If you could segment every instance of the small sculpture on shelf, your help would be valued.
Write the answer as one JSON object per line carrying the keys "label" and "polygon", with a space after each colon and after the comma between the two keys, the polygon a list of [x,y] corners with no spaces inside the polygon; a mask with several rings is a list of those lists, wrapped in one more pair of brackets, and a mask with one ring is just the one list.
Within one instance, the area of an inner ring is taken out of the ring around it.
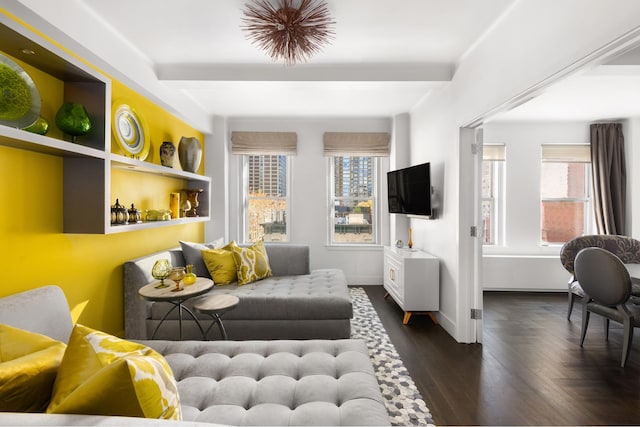
{"label": "small sculpture on shelf", "polygon": [[121,225],[128,224],[128,217],[129,217],[128,213],[127,208],[119,203],[119,199],[116,199],[116,203],[111,206],[111,225]]}
{"label": "small sculpture on shelf", "polygon": [[129,221],[129,223],[142,223],[142,217],[141,210],[136,208],[135,207],[133,203],[132,202],[131,207],[128,211]]}
{"label": "small sculpture on shelf", "polygon": [[187,212],[191,210],[191,204],[188,199],[185,198],[180,208],[180,217],[183,218],[187,216]]}
{"label": "small sculpture on shelf", "polygon": [[82,104],[71,102],[65,102],[60,108],[56,114],[55,118],[55,122],[58,128],[66,134],[71,135],[71,141],[75,143],[78,136],[83,136],[90,132],[92,127],[89,116],[85,108]]}
{"label": "small sculpture on shelf", "polygon": [[184,191],[187,196],[187,198],[190,203],[190,209],[186,211],[185,216],[188,217],[198,217],[197,207],[199,206],[198,195],[205,190],[201,189],[185,189],[181,191]]}

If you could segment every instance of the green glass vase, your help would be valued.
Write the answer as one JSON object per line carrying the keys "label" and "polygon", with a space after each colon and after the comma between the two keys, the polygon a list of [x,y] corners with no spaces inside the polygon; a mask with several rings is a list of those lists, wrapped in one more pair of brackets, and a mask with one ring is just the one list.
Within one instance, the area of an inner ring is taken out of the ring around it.
{"label": "green glass vase", "polygon": [[66,134],[71,135],[73,142],[76,142],[76,138],[87,134],[92,129],[91,121],[85,108],[82,104],[71,102],[66,102],[59,109],[55,117],[55,122],[58,128]]}

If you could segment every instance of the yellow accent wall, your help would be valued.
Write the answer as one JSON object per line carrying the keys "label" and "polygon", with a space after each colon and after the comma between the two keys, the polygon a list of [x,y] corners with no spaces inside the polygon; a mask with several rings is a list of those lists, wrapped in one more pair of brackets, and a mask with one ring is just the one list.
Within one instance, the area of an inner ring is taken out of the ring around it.
{"label": "yellow accent wall", "polygon": [[[0,268],[5,271],[0,288],[0,297],[49,284],[59,285],[67,297],[74,320],[90,327],[121,336],[123,332],[123,312],[122,266],[125,261],[154,252],[178,246],[178,240],[202,241],[204,237],[204,224],[175,225],[154,229],[106,235],[63,234],[62,188],[63,161],[60,157],[7,147],[0,146],[0,238]],[[173,141],[176,147],[181,136],[195,136],[203,143],[203,134],[125,85],[112,79],[112,101],[127,98],[147,123],[150,132],[151,148],[147,161],[159,164],[159,147],[163,140]],[[169,208],[169,193],[183,187],[184,183],[180,180],[121,170],[112,170],[111,195],[113,204],[116,196],[129,206],[133,201],[140,209]],[[62,83],[40,71],[22,64],[34,81],[43,99],[42,114],[50,123],[48,136],[61,138],[54,122],[55,113],[62,101]],[[118,146],[112,141],[113,152],[120,153]],[[201,164],[199,173],[205,168]]]}

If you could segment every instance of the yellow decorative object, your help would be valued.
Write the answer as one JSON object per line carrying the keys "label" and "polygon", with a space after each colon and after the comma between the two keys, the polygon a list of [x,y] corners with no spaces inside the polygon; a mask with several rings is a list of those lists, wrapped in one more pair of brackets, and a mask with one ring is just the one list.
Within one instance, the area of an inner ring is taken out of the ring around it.
{"label": "yellow decorative object", "polygon": [[181,414],[177,383],[169,366],[164,357],[152,349],[141,344],[124,340],[78,324],[74,327],[54,385],[51,401],[46,412],[140,417],[181,420]]}
{"label": "yellow decorative object", "polygon": [[231,242],[229,245],[233,254],[237,270],[238,281],[238,285],[242,285],[250,283],[272,276],[272,272],[270,267],[268,257],[262,240],[246,248],[242,248],[236,245],[235,242]]}
{"label": "yellow decorative object", "polygon": [[185,276],[182,281],[185,286],[187,286],[191,285],[195,283],[197,279],[197,277],[193,272],[193,266],[192,264],[188,264],[187,266],[186,264],[186,272]]}
{"label": "yellow decorative object", "polygon": [[408,247],[411,249],[413,245],[412,236],[412,229],[410,226],[409,230],[409,234]]}
{"label": "yellow decorative object", "polygon": [[237,269],[233,253],[230,249],[231,242],[230,244],[220,249],[210,249],[202,250],[203,261],[213,280],[216,285],[225,285],[237,281]]}
{"label": "yellow decorative object", "polygon": [[49,401],[56,376],[66,348],[64,343],[57,341],[43,335],[16,328],[0,323],[0,412],[41,412],[45,410]]}
{"label": "yellow decorative object", "polygon": [[180,193],[174,192],[175,193],[170,193],[170,205],[171,219],[176,219],[180,217]]}

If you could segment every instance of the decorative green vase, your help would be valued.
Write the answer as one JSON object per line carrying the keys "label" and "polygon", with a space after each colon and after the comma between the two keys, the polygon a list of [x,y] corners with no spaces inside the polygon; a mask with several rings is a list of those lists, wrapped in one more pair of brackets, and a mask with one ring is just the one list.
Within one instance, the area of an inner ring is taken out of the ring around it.
{"label": "decorative green vase", "polygon": [[70,102],[66,102],[61,106],[56,115],[55,120],[56,124],[60,130],[67,134],[72,136],[72,141],[75,142],[78,136],[86,135],[92,129],[91,121],[85,108],[82,104]]}
{"label": "decorative green vase", "polygon": [[23,130],[42,135],[45,135],[48,131],[49,125],[47,121],[41,115],[33,124],[27,127],[23,128]]}

